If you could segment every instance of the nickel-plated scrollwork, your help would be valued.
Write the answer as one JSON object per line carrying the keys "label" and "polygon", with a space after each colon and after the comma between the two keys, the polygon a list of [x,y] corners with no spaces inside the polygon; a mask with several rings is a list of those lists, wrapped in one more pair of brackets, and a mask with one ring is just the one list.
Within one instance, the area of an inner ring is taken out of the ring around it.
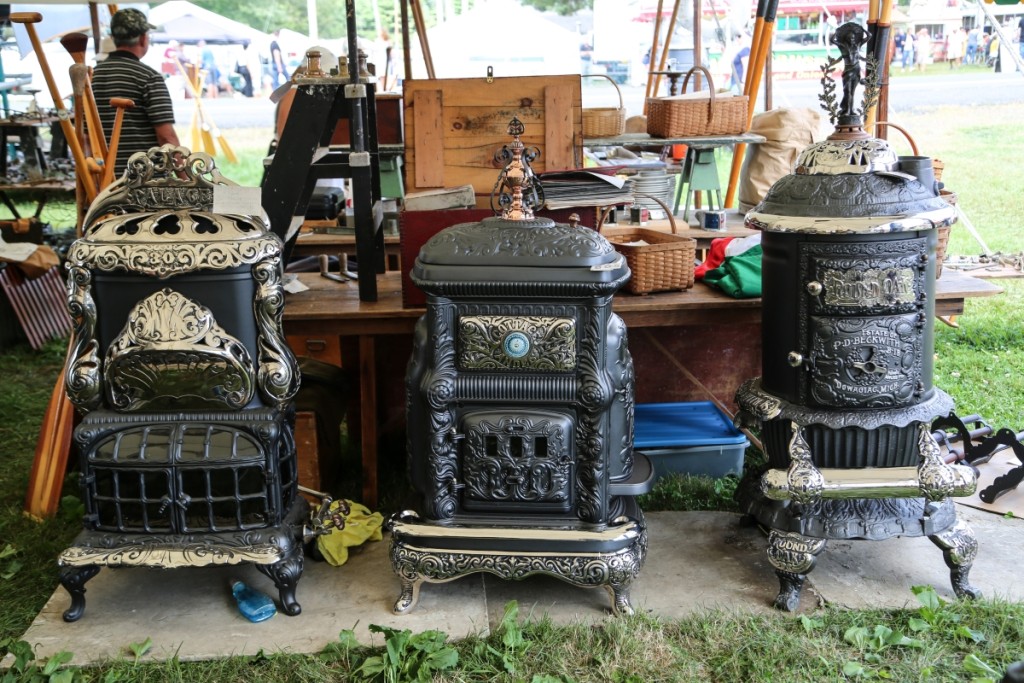
{"label": "nickel-plated scrollwork", "polygon": [[920,455],[920,463],[918,467],[918,477],[921,496],[933,502],[952,496],[967,496],[972,494],[976,488],[976,477],[973,470],[966,466],[946,464],[942,457],[940,447],[932,435],[929,423],[920,423],[918,443]]}
{"label": "nickel-plated scrollwork", "polygon": [[943,551],[943,556],[951,575],[951,583],[955,593],[961,599],[976,599],[982,596],[981,591],[969,583],[969,573],[977,554],[978,548],[978,542],[973,532],[967,523],[962,520],[957,520],[955,524],[943,531],[928,537],[931,541]]}
{"label": "nickel-plated scrollwork", "polygon": [[774,602],[775,607],[787,611],[793,611],[798,607],[800,594],[807,574],[815,567],[817,555],[825,549],[826,540],[806,537],[796,533],[772,530],[769,534],[768,558],[771,565],[775,568],[780,584],[780,591]]}
{"label": "nickel-plated scrollwork", "polygon": [[91,272],[83,266],[69,267],[67,306],[74,325],[73,345],[64,371],[66,390],[69,399],[79,411],[93,410],[101,404],[103,396],[102,375],[99,353],[99,343],[96,337],[97,312],[95,302],[91,294]]}
{"label": "nickel-plated scrollwork", "polygon": [[283,336],[283,311],[285,302],[284,289],[281,281],[282,269],[280,258],[274,258],[254,264],[252,273],[258,285],[254,302],[259,348],[258,387],[264,398],[280,408],[297,394],[300,382],[300,371],[297,360]]}
{"label": "nickel-plated scrollwork", "polygon": [[138,302],[131,312],[125,327],[109,347],[104,362],[104,380],[112,406],[119,410],[134,411],[146,408],[221,407],[240,409],[252,399],[255,383],[254,369],[251,357],[243,344],[219,326],[209,309],[173,290],[165,288]]}
{"label": "nickel-plated scrollwork", "polygon": [[[201,152],[193,152],[182,146],[164,145],[130,155],[124,174],[102,191],[89,207],[83,225],[90,227],[99,217],[109,214],[121,214],[166,209],[192,209],[211,210],[213,201],[213,188],[217,186],[233,186],[237,184],[222,176],[212,156]],[[253,207],[252,215],[259,215],[262,208],[258,204]]]}
{"label": "nickel-plated scrollwork", "polygon": [[518,316],[461,316],[459,322],[459,366],[464,369],[481,370],[509,370],[570,371],[576,367],[576,338],[575,319],[566,317],[516,315]]}

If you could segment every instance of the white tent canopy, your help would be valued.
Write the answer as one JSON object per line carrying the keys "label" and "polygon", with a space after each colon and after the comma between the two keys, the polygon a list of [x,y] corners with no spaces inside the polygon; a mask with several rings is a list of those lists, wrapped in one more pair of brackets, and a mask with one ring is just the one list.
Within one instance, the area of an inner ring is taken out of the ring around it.
{"label": "white tent canopy", "polygon": [[[495,77],[581,73],[580,37],[577,33],[563,28],[544,17],[543,13],[509,0],[489,0],[450,20],[429,29],[427,34],[436,76],[440,78],[485,77],[488,65],[493,67]],[[422,78],[426,73],[417,39],[412,48],[413,74]]]}

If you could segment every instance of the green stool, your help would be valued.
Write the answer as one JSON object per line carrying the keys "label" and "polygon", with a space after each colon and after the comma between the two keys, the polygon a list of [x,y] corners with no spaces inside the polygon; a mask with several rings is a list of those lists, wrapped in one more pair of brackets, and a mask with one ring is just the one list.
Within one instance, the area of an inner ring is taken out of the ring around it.
{"label": "green stool", "polygon": [[688,220],[688,212],[695,193],[705,192],[707,200],[706,208],[713,208],[711,192],[715,193],[717,209],[724,209],[722,201],[714,148],[698,148],[688,146],[684,160],[682,171],[678,180],[673,210],[677,215],[684,188],[686,184],[686,198],[683,215],[683,220]]}

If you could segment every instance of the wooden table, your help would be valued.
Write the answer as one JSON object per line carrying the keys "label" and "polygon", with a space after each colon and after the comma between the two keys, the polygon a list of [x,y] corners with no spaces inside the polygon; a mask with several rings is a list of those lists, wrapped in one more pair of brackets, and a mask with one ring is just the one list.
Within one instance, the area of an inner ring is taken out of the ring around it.
{"label": "wooden table", "polygon": [[697,136],[684,136],[669,138],[654,137],[646,133],[625,133],[617,136],[601,138],[588,138],[584,140],[584,147],[619,146],[660,147],[669,145],[682,144],[704,148],[710,148],[740,143],[749,144],[758,144],[766,141],[766,137],[752,133],[743,133],[731,135]]}
{"label": "wooden table", "polygon": [[[352,258],[355,254],[355,234],[340,234],[316,232],[300,232],[295,241],[292,251],[292,256],[314,256],[322,254],[334,255],[342,252]],[[400,239],[398,235],[384,235],[384,244],[387,270],[399,270],[401,266],[401,256]],[[318,223],[327,223],[334,225],[334,221],[318,221]]]}
{"label": "wooden table", "polygon": [[[617,294],[612,306],[631,330],[630,344],[637,367],[637,401],[684,400],[679,377],[698,383],[700,400],[707,400],[706,392],[725,395],[736,381],[760,374],[761,299],[732,299],[698,282],[692,290],[640,296]],[[362,502],[372,508],[377,505],[377,470],[379,423],[378,389],[390,390],[393,400],[404,410],[404,370],[411,347],[411,333],[424,308],[403,308],[399,273],[391,272],[378,276],[378,301],[361,302],[355,284],[334,282],[306,272],[297,276],[310,290],[288,295],[284,312],[285,331],[288,335],[337,336],[353,342],[348,356],[342,355],[343,366],[359,376],[358,424],[361,436],[363,481]],[[1000,286],[946,268],[936,284],[936,316],[961,315],[966,298],[991,296],[1002,292]],[[388,340],[403,341],[389,349],[395,357],[382,355],[381,369],[389,383],[378,385],[378,346]]]}

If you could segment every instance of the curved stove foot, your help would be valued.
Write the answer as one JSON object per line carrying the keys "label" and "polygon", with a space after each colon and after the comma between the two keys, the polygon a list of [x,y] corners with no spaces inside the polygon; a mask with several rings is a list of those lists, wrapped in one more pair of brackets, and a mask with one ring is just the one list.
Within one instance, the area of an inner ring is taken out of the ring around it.
{"label": "curved stove foot", "polygon": [[101,567],[97,565],[86,565],[82,566],[65,566],[60,568],[59,579],[61,584],[71,596],[71,606],[62,614],[65,622],[75,622],[83,615],[85,607],[85,589],[84,584],[99,573]]}
{"label": "curved stove foot", "polygon": [[813,568],[816,562],[816,556],[825,548],[826,540],[807,537],[791,532],[781,532],[772,530],[769,535],[768,559],[775,570],[780,582],[780,591],[773,604],[775,608],[786,611],[793,611],[797,609],[802,588],[807,575]]}
{"label": "curved stove foot", "polygon": [[301,607],[296,598],[297,583],[301,577],[303,569],[303,554],[301,545],[295,544],[288,556],[276,563],[268,565],[256,565],[257,569],[270,578],[278,589],[282,611],[289,616],[295,616],[301,613]]}
{"label": "curved stove foot", "polygon": [[935,545],[942,549],[945,562],[950,571],[952,588],[959,599],[976,599],[981,597],[981,591],[969,583],[969,573],[977,554],[978,546],[977,539],[968,524],[959,518],[954,524],[943,531],[928,537]]}

